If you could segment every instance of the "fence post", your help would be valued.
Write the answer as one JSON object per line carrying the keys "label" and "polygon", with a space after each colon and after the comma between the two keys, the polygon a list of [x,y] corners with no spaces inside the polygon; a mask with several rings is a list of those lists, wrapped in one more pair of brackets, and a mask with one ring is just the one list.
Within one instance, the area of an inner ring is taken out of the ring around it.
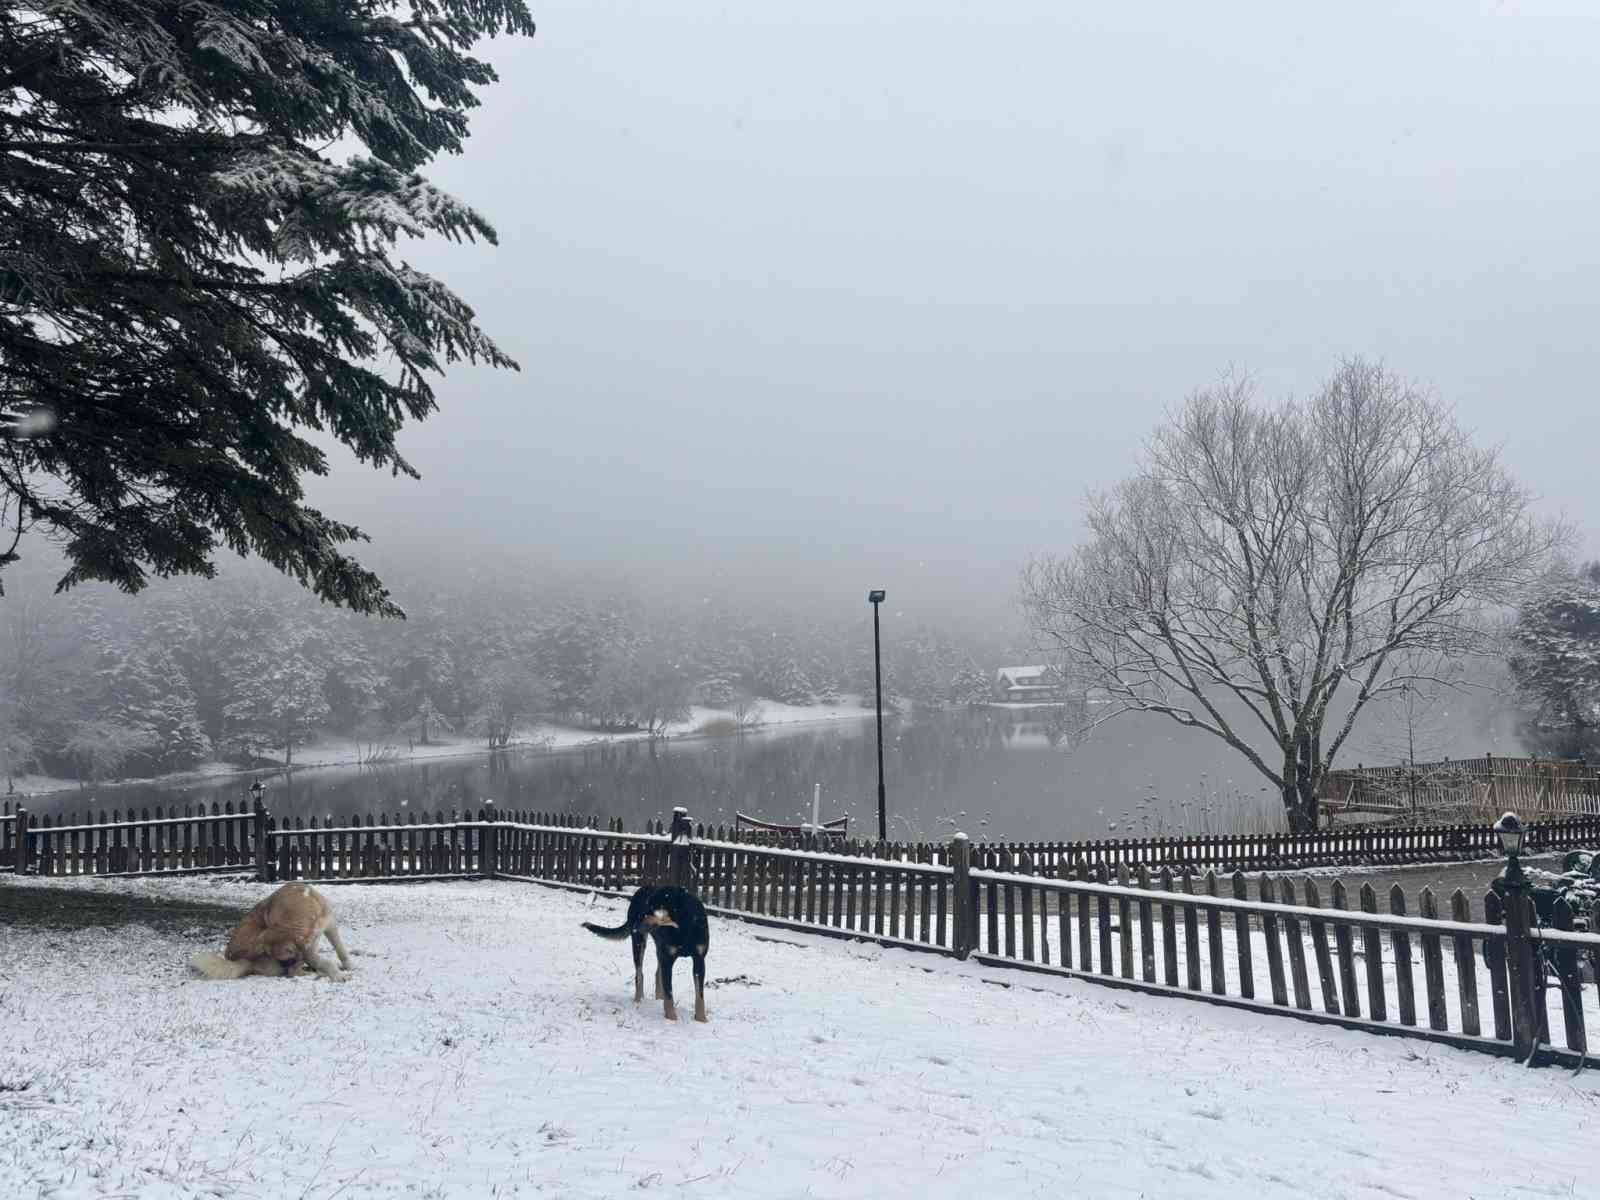
{"label": "fence post", "polygon": [[1503,877],[1492,880],[1491,887],[1503,899],[1509,996],[1512,1022],[1512,1039],[1515,1056],[1522,1061],[1530,1059],[1537,1044],[1539,1026],[1534,1006],[1534,992],[1536,985],[1534,948],[1530,933],[1529,911],[1532,901],[1525,888],[1510,884]]}
{"label": "fence post", "polygon": [[950,860],[953,871],[953,899],[954,917],[952,933],[954,953],[958,959],[967,959],[976,943],[977,915],[975,909],[975,894],[970,876],[971,864],[971,845],[966,833],[957,832],[952,839]]}
{"label": "fence post", "polygon": [[491,878],[499,871],[499,842],[498,831],[494,824],[497,819],[497,815],[493,800],[489,800],[487,810],[480,810],[480,819],[489,823],[479,830],[479,873]]}
{"label": "fence post", "polygon": [[262,801],[259,797],[254,800],[253,813],[253,831],[257,882],[271,882],[269,847],[267,832],[268,813]]}
{"label": "fence post", "polygon": [[33,873],[31,846],[30,822],[28,810],[20,805],[16,811],[15,828],[14,873],[19,876]]}
{"label": "fence post", "polygon": [[[1583,979],[1578,950],[1567,944],[1559,944],[1554,951],[1554,964],[1561,992],[1566,1044],[1571,1049],[1582,1053],[1586,1052],[1587,1042],[1583,1004]],[[1551,924],[1557,931],[1572,931],[1574,923],[1572,908],[1565,898],[1559,898],[1554,905]]]}
{"label": "fence post", "polygon": [[674,807],[668,852],[668,885],[692,891],[692,867],[691,860],[693,844],[692,826],[685,806]]}

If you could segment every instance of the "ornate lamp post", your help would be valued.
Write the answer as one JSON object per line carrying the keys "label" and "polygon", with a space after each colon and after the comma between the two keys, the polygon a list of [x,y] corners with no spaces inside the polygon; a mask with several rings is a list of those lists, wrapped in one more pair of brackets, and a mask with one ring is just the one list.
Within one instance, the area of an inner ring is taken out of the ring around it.
{"label": "ornate lamp post", "polygon": [[1530,932],[1531,888],[1519,860],[1525,844],[1526,828],[1515,813],[1505,812],[1493,827],[1507,857],[1507,864],[1502,876],[1492,881],[1491,886],[1502,901],[1506,933],[1509,1000],[1511,1005],[1513,1048],[1519,1060],[1530,1061],[1536,1047],[1541,1023],[1538,1019],[1539,990]]}

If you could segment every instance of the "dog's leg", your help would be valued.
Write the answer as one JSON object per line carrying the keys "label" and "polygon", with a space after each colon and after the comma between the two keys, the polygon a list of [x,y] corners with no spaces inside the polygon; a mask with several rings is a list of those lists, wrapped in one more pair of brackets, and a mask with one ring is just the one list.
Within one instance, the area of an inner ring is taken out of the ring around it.
{"label": "dog's leg", "polygon": [[632,952],[635,971],[635,1003],[641,1003],[643,995],[643,986],[642,965],[645,947],[647,939],[646,935],[636,930],[632,935]]}
{"label": "dog's leg", "polygon": [[345,971],[351,970],[350,957],[344,944],[336,924],[330,922],[324,932],[327,939],[334,949],[338,959],[340,967]]}
{"label": "dog's leg", "polygon": [[325,978],[335,982],[344,982],[346,977],[331,963],[317,955],[309,943],[302,949],[302,955],[305,965],[309,967]]}
{"label": "dog's leg", "polygon": [[703,1023],[707,1021],[704,998],[705,960],[704,953],[700,947],[695,947],[692,960],[695,989],[695,1009],[694,1020]]}
{"label": "dog's leg", "polygon": [[664,1015],[667,1020],[677,1021],[677,1014],[672,993],[672,974],[675,958],[673,951],[658,940],[657,945],[658,969],[658,977],[661,987],[661,996],[664,1007]]}

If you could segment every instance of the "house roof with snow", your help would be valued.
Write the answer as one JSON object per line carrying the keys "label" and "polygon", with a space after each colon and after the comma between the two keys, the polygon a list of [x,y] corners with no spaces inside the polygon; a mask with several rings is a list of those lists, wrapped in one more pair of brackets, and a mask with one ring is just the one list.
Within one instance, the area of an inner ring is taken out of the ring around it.
{"label": "house roof with snow", "polygon": [[1009,666],[997,668],[996,680],[1021,685],[1040,684],[1049,668],[1045,665],[1026,665],[1024,666]]}

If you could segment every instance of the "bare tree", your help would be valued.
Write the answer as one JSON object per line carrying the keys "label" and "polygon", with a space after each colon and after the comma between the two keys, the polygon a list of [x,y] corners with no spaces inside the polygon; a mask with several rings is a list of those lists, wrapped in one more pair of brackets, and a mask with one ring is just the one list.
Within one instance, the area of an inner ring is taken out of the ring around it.
{"label": "bare tree", "polygon": [[1385,695],[1371,710],[1377,725],[1363,740],[1375,751],[1410,767],[1446,758],[1451,737],[1450,707],[1464,705],[1472,693],[1492,690],[1475,678],[1468,679],[1463,662],[1459,658],[1417,662],[1415,675]]}
{"label": "bare tree", "polygon": [[1355,359],[1342,364],[1313,399],[1270,407],[1255,404],[1249,381],[1237,376],[1193,395],[1154,432],[1136,474],[1088,505],[1089,541],[1068,557],[1038,560],[1024,571],[1022,600],[1045,644],[1108,703],[1098,707],[1096,723],[1125,712],[1153,712],[1217,736],[1244,756],[1279,791],[1293,829],[1315,828],[1317,786],[1368,704],[1438,677],[1433,665],[1492,650],[1492,611],[1514,599],[1570,534],[1563,526],[1534,519],[1527,492],[1503,470],[1495,450],[1475,447],[1447,408],[1378,365]]}

